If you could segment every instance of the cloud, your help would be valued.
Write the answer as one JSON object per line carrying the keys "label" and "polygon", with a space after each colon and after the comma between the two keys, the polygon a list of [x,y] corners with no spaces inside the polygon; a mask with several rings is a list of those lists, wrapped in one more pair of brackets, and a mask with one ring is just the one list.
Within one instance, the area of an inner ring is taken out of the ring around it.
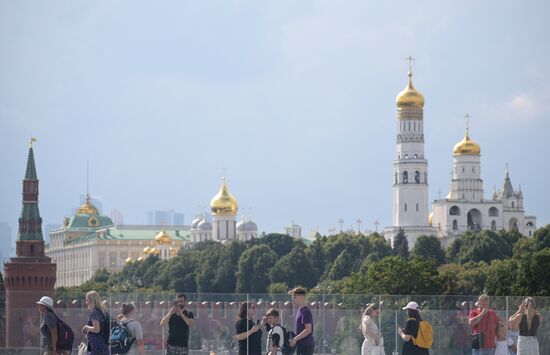
{"label": "cloud", "polygon": [[534,89],[520,93],[509,95],[505,98],[500,100],[486,101],[479,105],[480,116],[490,121],[494,121],[507,122],[511,124],[516,123],[524,124],[530,122],[535,122],[542,119],[550,113],[545,102],[550,101],[550,90],[535,91]]}

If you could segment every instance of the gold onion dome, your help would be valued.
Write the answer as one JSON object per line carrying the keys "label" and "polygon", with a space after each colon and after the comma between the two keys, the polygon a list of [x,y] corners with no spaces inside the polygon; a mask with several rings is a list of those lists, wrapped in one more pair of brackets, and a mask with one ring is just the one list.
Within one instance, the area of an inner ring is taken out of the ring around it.
{"label": "gold onion dome", "polygon": [[406,88],[397,95],[396,100],[396,104],[399,109],[422,109],[424,105],[424,96],[418,91],[414,87],[412,81],[412,73],[410,70],[408,73],[408,84]]}
{"label": "gold onion dome", "polygon": [[148,246],[144,248],[143,251],[144,254],[150,254],[151,252],[151,248]]}
{"label": "gold onion dome", "polygon": [[466,132],[466,134],[462,141],[461,141],[454,146],[453,152],[454,156],[467,155],[480,155],[480,145],[470,139],[469,134],[469,130],[467,127]]}
{"label": "gold onion dome", "polygon": [[226,215],[229,216],[236,216],[238,209],[238,204],[235,198],[228,190],[225,177],[224,179],[223,177],[221,186],[219,191],[212,199],[210,204],[212,215],[222,216]]}
{"label": "gold onion dome", "polygon": [[433,220],[433,212],[431,212],[428,217],[428,225],[431,226],[432,226]]}
{"label": "gold onion dome", "polygon": [[152,248],[150,253],[154,255],[158,255],[159,254],[159,250],[155,247],[153,248]]}
{"label": "gold onion dome", "polygon": [[80,215],[84,214],[91,215],[98,215],[99,213],[97,208],[90,202],[90,198],[88,194],[87,193],[85,203],[80,206],[77,210],[77,214]]}
{"label": "gold onion dome", "polygon": [[129,257],[125,260],[125,263],[129,264],[127,263],[132,263],[133,261],[134,260],[130,257]]}
{"label": "gold onion dome", "polygon": [[164,229],[158,233],[155,237],[155,241],[160,244],[171,244],[173,239],[172,238]]}

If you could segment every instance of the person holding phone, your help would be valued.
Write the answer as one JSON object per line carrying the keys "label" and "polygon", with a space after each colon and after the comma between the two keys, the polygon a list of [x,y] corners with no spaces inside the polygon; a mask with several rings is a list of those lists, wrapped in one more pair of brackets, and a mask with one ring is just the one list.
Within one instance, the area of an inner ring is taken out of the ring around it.
{"label": "person holding phone", "polygon": [[261,355],[261,342],[262,332],[260,328],[262,324],[259,319],[254,324],[253,318],[255,311],[255,305],[250,302],[243,302],[240,307],[237,317],[236,328],[236,339],[239,345],[239,355]]}
{"label": "person holding phone", "polygon": [[166,355],[188,355],[189,351],[188,340],[189,342],[189,328],[193,326],[195,322],[193,313],[185,309],[187,299],[185,293],[177,294],[176,302],[175,300],[168,313],[160,322],[161,327],[168,325],[168,336],[166,348]]}
{"label": "person holding phone", "polygon": [[496,332],[497,326],[500,321],[499,317],[490,307],[490,296],[483,294],[479,296],[476,309],[472,309],[469,314],[468,321],[471,328],[472,336],[472,355],[493,355],[495,350],[496,343],[495,342]]}

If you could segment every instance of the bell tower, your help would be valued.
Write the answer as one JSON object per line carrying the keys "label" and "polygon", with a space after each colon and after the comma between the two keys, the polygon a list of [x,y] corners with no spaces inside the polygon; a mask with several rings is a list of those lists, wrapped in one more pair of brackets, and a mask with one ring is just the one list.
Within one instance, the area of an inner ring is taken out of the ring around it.
{"label": "bell tower", "polygon": [[31,138],[29,148],[26,172],[23,182],[22,207],[16,244],[16,256],[4,265],[6,294],[6,347],[21,347],[28,335],[23,333],[23,324],[31,318],[38,318],[35,302],[43,296],[52,296],[56,279],[56,266],[44,252],[44,243],[41,226],[42,222],[38,206],[39,182],[36,172],[33,148],[33,144],[36,140]]}

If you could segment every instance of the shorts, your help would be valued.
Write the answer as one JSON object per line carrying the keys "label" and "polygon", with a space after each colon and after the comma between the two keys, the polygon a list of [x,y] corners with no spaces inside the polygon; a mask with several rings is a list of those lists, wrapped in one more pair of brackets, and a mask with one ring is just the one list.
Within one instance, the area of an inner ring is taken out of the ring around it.
{"label": "shorts", "polygon": [[166,355],[188,355],[189,353],[188,347],[175,346],[173,345],[167,344],[166,349]]}

